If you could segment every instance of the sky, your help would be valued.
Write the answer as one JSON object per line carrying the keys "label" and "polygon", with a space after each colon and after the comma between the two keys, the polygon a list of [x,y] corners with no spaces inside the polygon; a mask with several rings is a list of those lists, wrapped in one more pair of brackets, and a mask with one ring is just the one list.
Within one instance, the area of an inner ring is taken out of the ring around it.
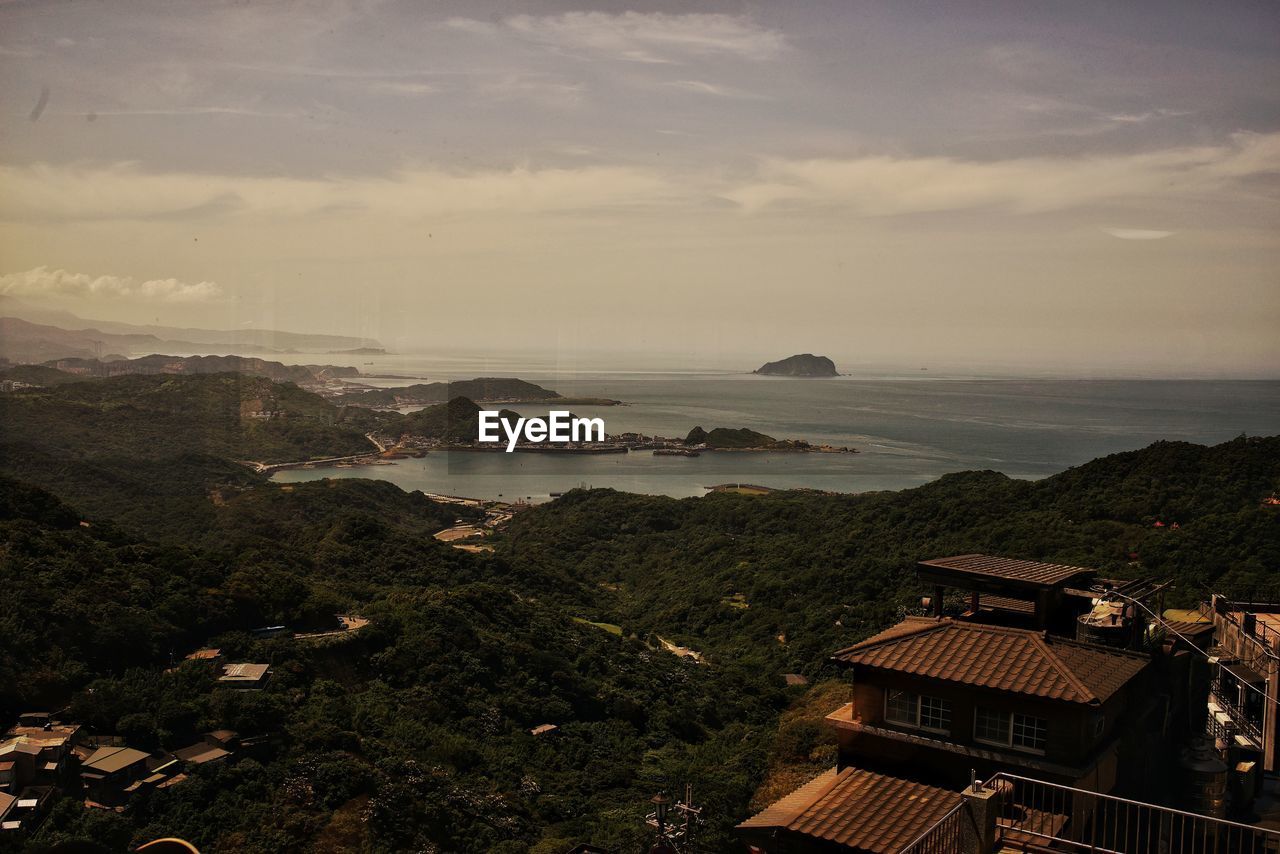
{"label": "sky", "polygon": [[522,3],[343,0],[288,2],[13,0],[0,3],[0,294],[98,319],[225,328],[265,327],[374,337],[397,352],[516,349],[751,367],[796,352],[824,353],[844,368],[868,364],[1091,374],[1280,377],[1280,6],[1270,2],[745,2]]}

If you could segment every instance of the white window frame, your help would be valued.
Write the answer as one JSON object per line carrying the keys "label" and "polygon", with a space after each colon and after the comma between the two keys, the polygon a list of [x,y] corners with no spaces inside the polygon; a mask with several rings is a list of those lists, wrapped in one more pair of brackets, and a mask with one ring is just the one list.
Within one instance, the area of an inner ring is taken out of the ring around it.
{"label": "white window frame", "polygon": [[[1015,717],[1025,718],[1029,723],[1023,724],[1023,728],[1031,727],[1044,733],[1044,743],[1046,748],[1049,728],[1047,719],[1039,716],[1023,712],[1014,712],[978,705],[974,707],[973,730],[973,739],[977,742],[1041,756],[1045,755],[1045,749],[1014,743]],[[1006,740],[999,740],[982,737],[978,734],[979,716],[984,712],[989,715],[999,715],[1004,721],[1004,728],[1007,733]]]}
{"label": "white window frame", "polygon": [[[946,735],[951,735],[952,707],[950,701],[931,695],[922,695],[911,691],[895,689],[886,689],[884,697],[884,720],[891,724],[931,733]],[[948,726],[944,728],[933,727],[922,724],[922,705],[926,699],[940,704],[945,712]],[[896,694],[911,698],[913,712],[911,721],[896,720],[890,716],[890,703],[891,695]]]}

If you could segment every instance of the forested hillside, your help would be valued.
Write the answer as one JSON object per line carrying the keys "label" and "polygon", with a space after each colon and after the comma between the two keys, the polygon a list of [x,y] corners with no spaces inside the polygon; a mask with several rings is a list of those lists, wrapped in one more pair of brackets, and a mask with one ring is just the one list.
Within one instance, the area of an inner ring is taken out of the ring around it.
{"label": "forested hillside", "polygon": [[[291,449],[297,430],[338,450],[363,442],[362,423],[296,389],[240,379],[136,377],[4,396],[0,411],[5,479],[0,482],[0,584],[12,606],[0,611],[0,721],[28,708],[63,708],[98,734],[118,735],[142,749],[181,747],[214,727],[264,739],[235,764],[196,769],[183,784],[137,797],[125,813],[86,811],[74,797],[61,799],[36,842],[92,838],[112,851],[157,835],[183,835],[212,852],[306,850],[563,852],[580,840],[613,847],[638,843],[647,799],[659,788],[691,784],[708,817],[706,850],[736,850],[730,834],[768,768],[780,787],[779,755],[808,756],[821,706],[841,691],[827,681],[809,701],[780,678],[790,671],[823,678],[831,651],[878,630],[919,602],[913,564],[921,558],[976,551],[1097,566],[1112,576],[1152,575],[1177,581],[1176,598],[1192,602],[1207,584],[1271,584],[1280,561],[1280,515],[1260,502],[1280,485],[1280,438],[1242,438],[1211,448],[1171,442],[1099,460],[1039,482],[1015,481],[990,471],[956,474],[915,490],[848,496],[798,492],[678,499],[578,490],[517,516],[489,554],[468,554],[432,539],[433,532],[475,512],[375,481],[339,480],[279,486],[232,460]],[[208,664],[173,664],[203,645],[220,647],[232,661],[270,661],[274,676],[262,692],[220,689]],[[279,624],[300,631],[332,629],[336,613],[369,619],[361,630],[316,640],[254,637],[251,628]],[[295,423],[240,418],[246,399],[297,410]],[[706,665],[664,651],[660,638],[700,651]],[[551,736],[530,734],[540,723],[559,727]]]}

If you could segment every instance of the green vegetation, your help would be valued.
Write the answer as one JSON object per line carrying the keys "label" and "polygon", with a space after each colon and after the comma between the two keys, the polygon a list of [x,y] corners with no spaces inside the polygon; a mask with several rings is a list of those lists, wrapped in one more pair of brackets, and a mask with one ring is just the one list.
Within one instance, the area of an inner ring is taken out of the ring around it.
{"label": "green vegetation", "polygon": [[15,381],[37,386],[53,386],[84,381],[84,378],[52,367],[41,365],[24,364],[10,367],[0,371],[0,380]]}
{"label": "green vegetation", "polygon": [[708,432],[696,425],[684,439],[686,445],[705,445],[709,448],[718,449],[727,449],[766,448],[777,444],[777,440],[773,437],[745,428],[715,428]]}
{"label": "green vegetation", "polygon": [[[479,414],[481,407],[466,397],[455,397],[446,403],[428,407],[403,416],[399,429],[413,435],[446,442],[475,442],[479,434]],[[511,410],[501,409],[500,416],[501,420],[513,422],[521,416]]]}
{"label": "green vegetation", "polygon": [[401,387],[352,392],[338,397],[339,402],[374,407],[444,403],[460,397],[476,401],[541,401],[558,400],[561,396],[556,392],[516,378],[477,378],[472,380],[418,384]]}
{"label": "green vegetation", "polygon": [[[329,480],[280,487],[232,460],[365,450],[364,429],[401,423],[330,404],[291,386],[223,374],[202,377],[132,377],[3,395],[0,406],[0,582],[11,604],[0,616],[0,722],[25,709],[69,707],[77,720],[145,749],[182,747],[213,727],[271,738],[233,764],[197,769],[183,784],[138,797],[124,814],[86,810],[73,798],[61,798],[34,843],[88,838],[117,850],[160,835],[186,836],[207,852],[305,850],[562,852],[581,840],[614,847],[639,844],[647,797],[689,783],[708,816],[706,850],[735,851],[730,828],[747,815],[760,782],[762,799],[831,760],[820,721],[845,695],[827,656],[895,620],[918,603],[913,564],[920,558],[977,551],[1095,566],[1113,576],[1153,575],[1178,582],[1171,604],[1196,600],[1205,584],[1272,584],[1280,556],[1280,524],[1259,501],[1280,486],[1280,438],[1242,438],[1211,448],[1172,442],[1106,458],[1038,482],[1016,481],[992,472],[964,472],[914,490],[853,496],[790,492],[677,499],[583,490],[517,515],[490,555],[465,553],[433,540],[432,533],[473,512],[375,481]],[[213,667],[193,662],[165,671],[192,648],[220,646],[233,661],[272,661],[273,677],[266,690],[238,692],[217,687]],[[338,613],[357,613],[371,622],[358,632],[317,642],[253,638],[250,628],[274,623],[301,630],[330,628]],[[419,419],[452,430],[476,404],[453,401]],[[658,637],[705,654],[705,667],[660,650]],[[278,419],[241,418],[244,405],[287,413]],[[788,671],[814,680],[810,689],[783,687]],[[560,729],[535,739],[528,730],[548,722]]]}

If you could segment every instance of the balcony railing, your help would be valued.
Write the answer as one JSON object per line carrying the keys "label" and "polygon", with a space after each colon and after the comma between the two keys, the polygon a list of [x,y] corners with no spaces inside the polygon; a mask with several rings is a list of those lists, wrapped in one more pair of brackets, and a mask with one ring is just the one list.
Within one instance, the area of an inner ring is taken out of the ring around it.
{"label": "balcony railing", "polygon": [[1017,849],[1087,852],[1094,854],[1144,854],[1150,852],[1185,854],[1280,854],[1280,832],[1184,811],[1020,777],[1002,772],[986,782],[986,786],[1003,791],[1003,804],[997,826],[997,843]]}
{"label": "balcony railing", "polygon": [[[995,828],[994,851],[1053,852],[1086,852],[1102,854],[1280,854],[1280,831],[1267,829],[1188,812],[1036,780],[1000,772],[983,784],[984,789],[1001,792],[1000,806]],[[898,854],[989,854],[981,848],[983,834],[977,826],[967,803],[961,803],[903,849]]]}
{"label": "balcony railing", "polygon": [[1223,680],[1223,668],[1219,666],[1211,681],[1211,692],[1219,705],[1226,711],[1236,729],[1253,739],[1258,744],[1262,744],[1262,729],[1261,722],[1254,719],[1238,703],[1234,698],[1239,692],[1233,680]]}
{"label": "balcony railing", "polygon": [[952,854],[972,850],[977,834],[973,819],[966,804],[962,802],[944,816],[917,839],[901,850],[900,854]]}

